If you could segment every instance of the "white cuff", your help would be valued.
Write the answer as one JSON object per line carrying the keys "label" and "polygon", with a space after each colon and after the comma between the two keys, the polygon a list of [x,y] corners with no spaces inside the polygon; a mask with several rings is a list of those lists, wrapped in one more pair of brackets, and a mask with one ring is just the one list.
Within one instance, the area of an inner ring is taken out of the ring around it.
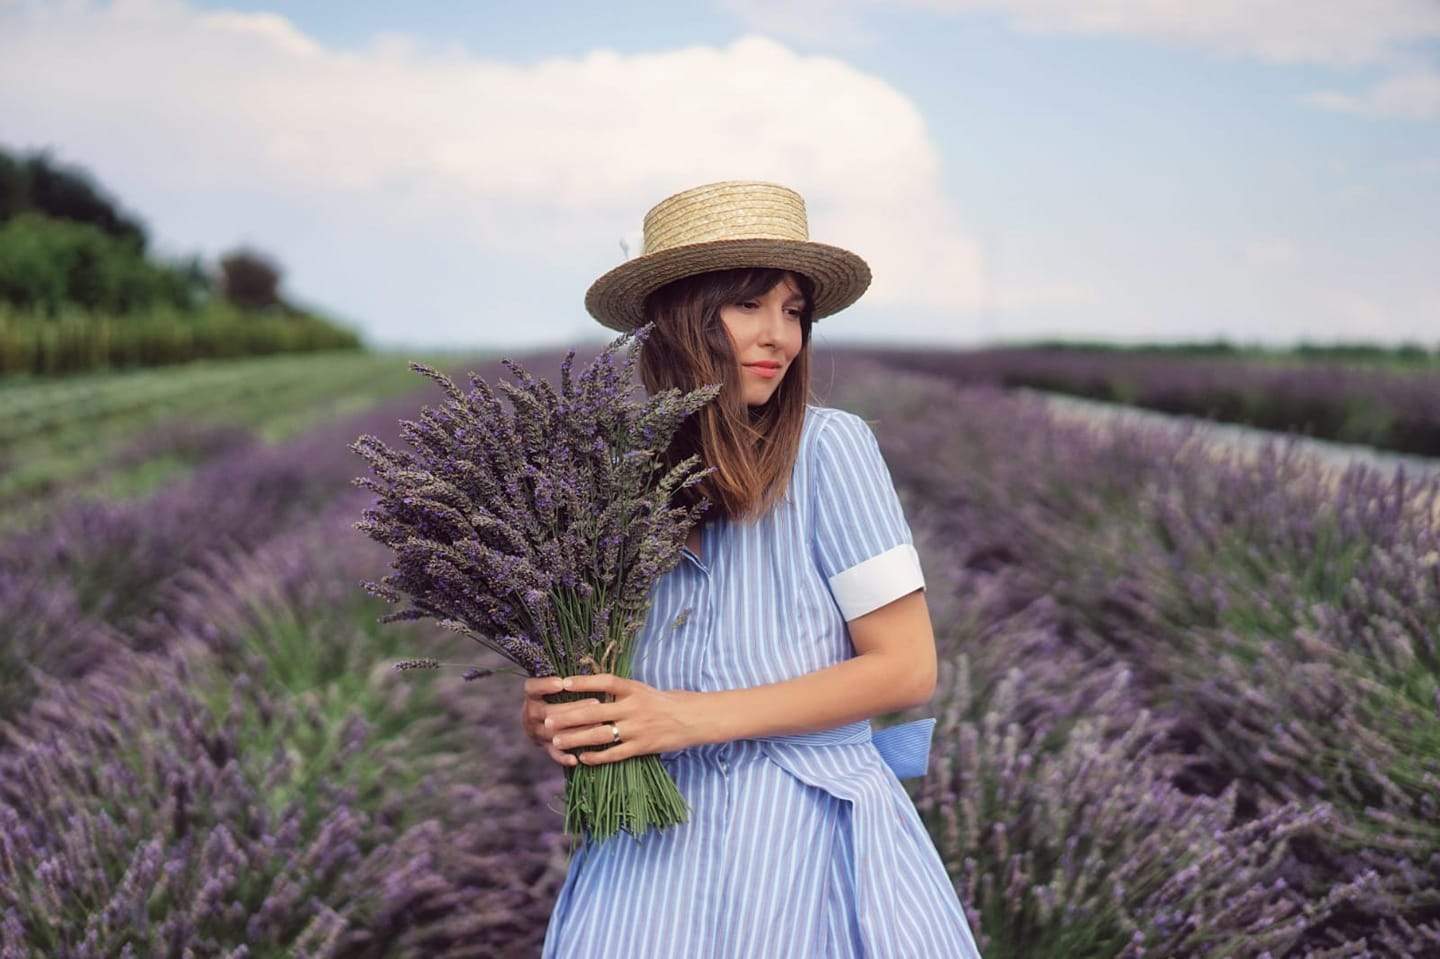
{"label": "white cuff", "polygon": [[926,587],[917,552],[912,544],[901,544],[838,573],[828,579],[830,589],[846,621],[852,620],[913,591]]}

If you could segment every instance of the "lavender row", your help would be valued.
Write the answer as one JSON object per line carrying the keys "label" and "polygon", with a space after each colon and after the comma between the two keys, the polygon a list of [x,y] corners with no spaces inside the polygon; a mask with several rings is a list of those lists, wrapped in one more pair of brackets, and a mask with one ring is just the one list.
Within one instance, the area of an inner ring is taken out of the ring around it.
{"label": "lavender row", "polygon": [[[164,584],[211,553],[251,549],[318,510],[350,488],[350,481],[364,465],[347,446],[359,432],[398,439],[402,417],[412,415],[431,388],[416,374],[417,391],[271,446],[219,442],[212,446],[218,454],[181,481],[140,500],[121,502],[81,500],[62,505],[45,524],[0,542],[0,608],[7,612],[0,626],[0,718],[17,713],[35,692],[32,670],[58,678],[79,677],[116,645],[152,648],[150,622],[164,623],[165,610],[154,598]],[[554,376],[561,357],[543,354],[534,367],[538,375]],[[494,376],[501,369],[498,363],[477,366],[482,376]]]}
{"label": "lavender row", "polygon": [[1193,416],[1427,456],[1440,456],[1440,376],[1433,371],[1388,370],[1314,361],[1290,364],[1244,360],[1045,349],[1012,348],[965,351],[895,349],[869,353],[898,368],[941,375],[967,385],[1024,386]]}
{"label": "lavender row", "polygon": [[[953,822],[943,849],[951,866],[989,883],[1021,870],[1017,888],[1034,888],[1030,863],[1052,863],[1065,842],[1103,851],[1107,883],[1138,862],[1125,829],[1156,842],[1185,832],[1173,815],[1105,830],[1088,815],[1033,835],[1035,807],[1107,808],[1127,793],[1055,796],[1056,792],[1144,783],[1140,768],[1164,773],[1146,794],[1152,808],[1189,798],[1232,802],[1235,822],[1288,834],[1278,874],[1283,890],[1254,887],[1222,901],[1265,906],[1278,929],[1291,914],[1280,904],[1297,892],[1316,910],[1289,951],[1265,947],[1280,955],[1427,955],[1440,950],[1440,832],[1433,827],[1440,798],[1440,535],[1436,480],[1422,484],[1357,465],[1333,483],[1290,442],[1271,443],[1254,462],[1210,442],[1195,428],[1078,427],[1048,418],[1043,404],[987,387],[958,390],[945,378],[903,377],[854,357],[836,367],[840,403],[866,410],[928,542],[929,569],[959,603],[934,617],[944,628],[947,662],[967,661],[969,678],[942,708],[952,731],[963,731],[953,772],[925,781],[935,823]],[[1093,730],[1144,728],[1152,757],[1134,771],[1114,759],[1091,759],[1112,786],[1060,771],[1079,723]],[[1030,753],[1014,794],[1032,801],[1006,806],[985,771],[1019,775],[1011,755]],[[1161,942],[1175,915],[1223,917],[1213,905],[1152,918],[1146,942]],[[1020,915],[1011,896],[994,896],[976,907],[986,915]],[[1127,676],[1120,693],[1104,698],[1095,684],[1120,669]],[[1209,955],[1196,941],[1146,955]],[[1308,826],[1275,830],[1275,816]],[[987,934],[1007,925],[982,921]]]}
{"label": "lavender row", "polygon": [[478,696],[445,683],[399,682],[385,664],[433,644],[442,655],[455,650],[415,625],[377,625],[381,605],[358,589],[387,559],[350,526],[365,497],[348,486],[357,464],[347,445],[357,427],[389,434],[414,398],[245,459],[213,462],[191,483],[135,505],[73,507],[50,528],[73,536],[56,543],[35,535],[6,544],[7,652],[23,663],[27,646],[38,661],[29,691],[0,736],[0,956],[206,954],[387,955],[533,955],[564,869],[558,803],[563,781],[541,753],[514,735],[518,695]]}
{"label": "lavender row", "polygon": [[521,956],[534,954],[565,869],[558,805],[562,780],[543,754],[516,735],[519,692],[496,686],[482,694],[444,678],[401,677],[388,667],[401,654],[422,650],[453,657],[455,642],[413,624],[378,625],[384,606],[357,588],[385,557],[349,526],[360,500],[351,494],[318,519],[256,551],[216,555],[170,584],[168,623],[151,634],[152,653],[118,648],[79,679],[43,681],[43,694],[9,729],[11,748],[0,756],[0,958],[178,955],[419,956]]}

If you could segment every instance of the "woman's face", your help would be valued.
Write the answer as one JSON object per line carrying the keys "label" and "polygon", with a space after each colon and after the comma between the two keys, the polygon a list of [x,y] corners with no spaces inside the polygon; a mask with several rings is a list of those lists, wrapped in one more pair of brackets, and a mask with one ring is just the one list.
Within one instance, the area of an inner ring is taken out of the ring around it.
{"label": "woman's face", "polygon": [[[792,275],[787,273],[778,284],[767,293],[745,302],[722,306],[720,313],[741,366],[740,373],[744,399],[748,406],[759,406],[768,401],[788,372],[791,363],[803,346],[801,315],[805,301]],[[767,375],[771,364],[775,366],[773,374]]]}

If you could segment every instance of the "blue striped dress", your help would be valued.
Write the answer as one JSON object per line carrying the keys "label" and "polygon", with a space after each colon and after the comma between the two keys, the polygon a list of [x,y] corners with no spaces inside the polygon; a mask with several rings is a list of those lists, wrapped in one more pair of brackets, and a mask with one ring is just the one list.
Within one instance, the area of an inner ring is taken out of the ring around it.
{"label": "blue striped dress", "polygon": [[[736,740],[659,754],[690,808],[689,821],[636,838],[627,832],[576,848],[547,926],[541,959],[736,959],[868,957],[872,959],[979,959],[963,907],[934,844],[900,780],[926,772],[933,717],[873,732],[869,719],[811,733]],[[711,691],[776,683],[856,656],[845,622],[925,585],[921,567],[892,479],[869,425],[853,412],[808,405],[802,441],[785,498],[766,516],[749,526],[716,517],[703,528],[700,556],[684,547],[682,561],[657,581],[632,662],[632,676],[657,688]]]}

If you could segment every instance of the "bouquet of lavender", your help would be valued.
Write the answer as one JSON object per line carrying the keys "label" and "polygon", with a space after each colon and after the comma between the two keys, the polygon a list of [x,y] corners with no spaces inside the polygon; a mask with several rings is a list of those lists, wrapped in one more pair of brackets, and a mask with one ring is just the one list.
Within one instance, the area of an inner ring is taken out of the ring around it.
{"label": "bouquet of lavender", "polygon": [[[502,654],[531,677],[609,672],[628,679],[633,640],[644,622],[654,582],[679,562],[685,537],[710,502],[703,498],[688,509],[671,507],[673,493],[712,473],[693,455],[665,472],[659,458],[683,420],[719,394],[718,383],[684,394],[674,388],[637,402],[628,397],[634,352],[617,368],[616,352],[630,341],[642,344],[653,323],[613,340],[572,385],[573,349],[562,364],[560,393],[507,359],[502,361],[519,382],[496,384],[512,403],[508,414],[489,385],[472,371],[468,394],[435,369],[412,361],[410,368],[436,381],[450,398],[440,409],[422,408],[420,422],[401,421],[401,434],[417,451],[392,450],[372,435],[362,435],[350,448],[370,462],[375,478],[359,477],[353,482],[379,495],[355,527],[394,549],[393,573],[361,587],[392,604],[409,597],[410,607],[381,617],[380,623],[429,618]],[[603,840],[624,827],[634,835],[686,821],[689,807],[655,754],[609,763],[566,767],[565,830]],[[572,690],[547,696],[550,702],[574,701],[597,694]],[[493,672],[470,667],[466,680]]]}

